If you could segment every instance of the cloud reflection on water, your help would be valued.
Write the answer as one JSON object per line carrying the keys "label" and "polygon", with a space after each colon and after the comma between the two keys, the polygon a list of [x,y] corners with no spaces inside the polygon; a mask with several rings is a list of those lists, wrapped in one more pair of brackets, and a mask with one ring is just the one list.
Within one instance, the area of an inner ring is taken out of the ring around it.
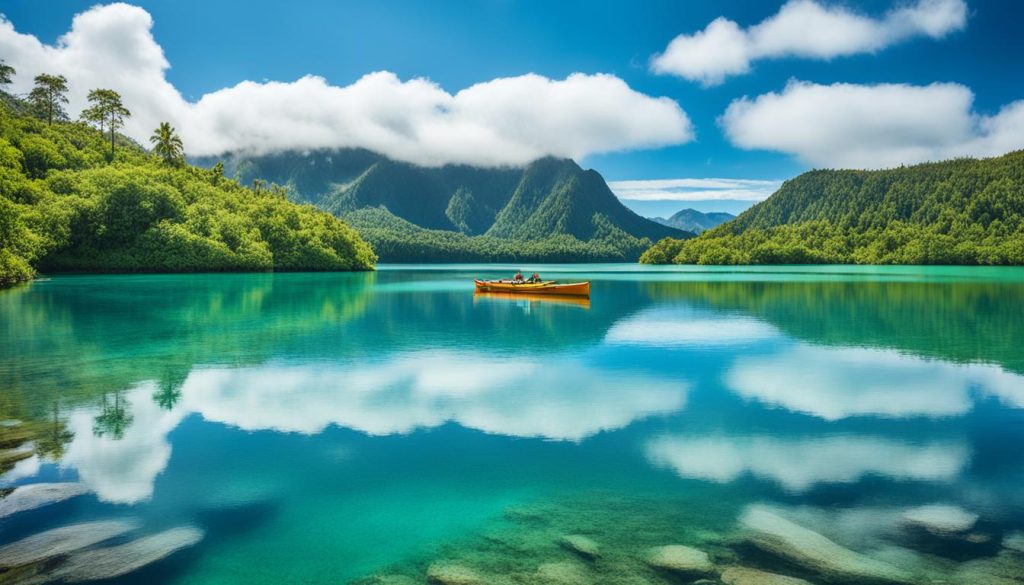
{"label": "cloud reflection on water", "polygon": [[403,434],[453,421],[467,428],[500,435],[574,441],[581,440],[600,432],[621,428],[640,418],[676,412],[685,407],[688,384],[682,381],[618,370],[597,368],[566,358],[502,358],[434,352],[404,355],[382,363],[303,365],[271,364],[249,368],[210,368],[193,370],[181,388],[182,399],[169,411],[161,409],[153,399],[156,384],[144,383],[125,393],[124,400],[133,421],[120,440],[93,434],[94,409],[75,411],[67,425],[75,434],[60,465],[77,469],[80,477],[103,501],[122,503],[140,502],[152,497],[154,480],[168,465],[172,448],[166,436],[189,414],[199,413],[204,419],[245,429],[316,434],[331,424],[375,435]]}
{"label": "cloud reflection on water", "polygon": [[508,358],[458,355],[441,352],[413,353],[376,364],[303,366],[265,366],[243,369],[202,369],[192,372],[183,388],[183,405],[207,419],[247,429],[270,429],[287,432],[315,433],[332,424],[378,435],[405,433],[454,421],[465,427],[501,435],[577,441],[602,431],[620,428],[649,415],[674,413],[684,408],[688,384],[674,379],[586,365],[570,358]]}
{"label": "cloud reflection on water", "polygon": [[753,317],[728,316],[689,309],[660,307],[646,310],[617,322],[608,330],[604,340],[612,344],[660,347],[693,346],[722,346],[749,344],[778,337],[780,332],[774,327]]}
{"label": "cloud reflection on water", "polygon": [[1024,407],[1024,377],[1008,372],[997,366],[977,364],[956,364],[902,354],[896,351],[864,348],[833,348],[798,345],[777,354],[739,357],[724,377],[727,386],[744,398],[833,421],[856,416],[871,416],[891,418],[927,417],[936,418],[964,415],[974,406],[974,389],[986,396],[993,396],[1014,407]]}
{"label": "cloud reflection on water", "polygon": [[970,449],[962,443],[947,440],[915,443],[875,436],[837,435],[832,436],[787,438],[771,436],[722,436],[706,437],[666,435],[647,441],[645,453],[649,461],[656,466],[673,470],[681,477],[727,483],[748,474],[760,479],[772,480],[790,492],[803,492],[823,483],[854,483],[869,475],[883,476],[890,479],[935,481],[952,480],[964,469],[970,458]]}
{"label": "cloud reflection on water", "polygon": [[146,500],[152,496],[155,479],[166,467],[171,455],[171,446],[167,438],[168,433],[176,427],[188,413],[179,407],[169,411],[161,409],[152,397],[157,387],[155,383],[143,383],[124,394],[133,420],[120,439],[94,434],[93,429],[96,412],[89,410],[78,410],[69,416],[68,429],[75,433],[60,464],[76,469],[80,479],[94,491],[100,500],[118,503],[133,503]]}
{"label": "cloud reflection on water", "polygon": [[[158,385],[148,381],[124,393],[132,423],[120,440],[93,434],[96,411],[82,409],[71,414],[67,425],[75,436],[60,464],[74,468],[103,501],[133,503],[151,498],[155,479],[166,467],[172,454],[167,435],[189,414],[242,429],[314,434],[333,424],[373,435],[403,434],[452,422],[467,428],[498,435],[576,441],[653,416],[678,413],[685,408],[690,385],[677,375],[610,368],[572,355],[510,356],[435,350],[395,354],[379,362],[273,362],[246,368],[204,367],[194,369],[182,384],[180,401],[170,410],[162,410],[153,398]],[[955,364],[909,356],[890,350],[815,347],[799,344],[769,355],[740,355],[724,375],[727,387],[746,398],[831,421],[853,416],[942,418],[966,414],[972,407],[977,394],[996,397],[1013,406],[1024,405],[1022,377],[993,366]],[[791,492],[802,492],[824,483],[852,483],[872,475],[898,480],[947,481],[961,473],[971,457],[969,446],[952,439],[912,442],[877,434],[776,435],[740,436],[727,424],[706,436],[660,435],[645,444],[647,461],[685,477],[725,483],[746,475],[773,481]],[[675,328],[667,315],[652,311],[609,331],[609,342],[643,342],[641,323],[654,319],[666,326],[649,336],[651,346],[673,347],[665,333]],[[717,339],[725,344],[775,335],[775,330],[754,320],[727,317]],[[675,342],[695,339],[697,329],[713,330],[715,321],[683,327]]]}

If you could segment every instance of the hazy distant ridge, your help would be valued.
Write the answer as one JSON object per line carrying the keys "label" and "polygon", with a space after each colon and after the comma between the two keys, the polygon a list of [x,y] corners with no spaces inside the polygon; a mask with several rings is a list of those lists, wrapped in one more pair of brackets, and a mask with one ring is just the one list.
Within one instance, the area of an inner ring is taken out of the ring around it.
{"label": "hazy distant ridge", "polygon": [[668,218],[656,217],[648,218],[657,223],[678,229],[698,234],[735,218],[733,214],[722,212],[715,212],[703,213],[694,209],[687,208],[679,211]]}

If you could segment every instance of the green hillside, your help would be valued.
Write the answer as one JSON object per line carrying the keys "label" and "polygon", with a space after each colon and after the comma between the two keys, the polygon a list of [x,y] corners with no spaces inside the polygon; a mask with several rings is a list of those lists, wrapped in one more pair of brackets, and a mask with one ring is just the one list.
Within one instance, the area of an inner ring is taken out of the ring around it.
{"label": "green hillside", "polygon": [[698,234],[722,224],[735,218],[733,214],[722,212],[714,212],[704,213],[694,209],[687,208],[679,211],[668,218],[655,217],[650,219],[663,225]]}
{"label": "green hillside", "polygon": [[51,124],[30,115],[26,104],[5,94],[0,105],[0,284],[7,285],[33,277],[38,272],[171,272],[297,270],[370,270],[375,260],[372,250],[353,230],[334,217],[308,205],[298,205],[287,200],[282,189],[245,189],[216,170],[199,169],[176,161],[168,162],[117,134],[113,156],[108,136],[80,122],[55,121]]}
{"label": "green hillside", "polygon": [[[461,165],[427,168],[395,161],[365,150],[345,149],[304,153],[286,153],[258,156],[227,156],[224,161],[226,173],[244,183],[259,179],[285,186],[294,200],[312,203],[346,220],[368,240],[383,261],[532,260],[587,261],[633,261],[653,242],[665,237],[685,238],[693,235],[640,217],[622,205],[596,171],[582,169],[572,160],[543,158],[522,168],[479,168]],[[213,158],[201,163],[213,164]]]}
{"label": "green hillside", "polygon": [[692,264],[766,264],[793,263],[1019,265],[1024,263],[1024,150],[989,159],[959,159],[879,171],[815,170],[786,182],[774,195],[734,219],[689,241],[664,239],[643,254],[640,262]]}
{"label": "green hillside", "polygon": [[435,262],[440,260],[452,262],[572,262],[633,261],[651,245],[651,239],[633,237],[600,217],[594,219],[598,227],[594,232],[593,238],[585,241],[564,233],[535,239],[517,240],[486,235],[471,236],[447,230],[434,230],[423,228],[396,216],[383,207],[361,209],[344,214],[345,221],[360,233],[362,237],[371,242],[375,251],[381,258],[393,262]]}

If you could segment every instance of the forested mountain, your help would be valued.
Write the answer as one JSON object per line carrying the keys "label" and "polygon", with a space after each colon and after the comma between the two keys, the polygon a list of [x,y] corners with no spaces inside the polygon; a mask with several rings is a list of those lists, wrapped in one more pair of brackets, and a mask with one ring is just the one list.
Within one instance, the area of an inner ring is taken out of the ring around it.
{"label": "forested mountain", "polygon": [[369,245],[339,219],[310,206],[291,203],[281,189],[248,189],[221,175],[220,168],[209,170],[189,166],[179,159],[180,144],[169,125],[161,125],[162,138],[152,154],[117,133],[103,133],[81,122],[42,118],[26,103],[5,94],[0,102],[0,286],[32,278],[36,270],[86,272],[167,272],[289,270],[371,270],[375,258]]}
{"label": "forested mountain", "polygon": [[649,219],[663,225],[698,234],[735,218],[733,214],[722,212],[712,212],[704,213],[697,210],[688,208],[680,211],[668,218],[654,217]]}
{"label": "forested mountain", "polygon": [[[571,160],[543,158],[522,168],[481,168],[458,165],[429,168],[398,162],[360,148],[299,153],[294,152],[257,156],[234,155],[223,158],[226,173],[244,183],[262,180],[285,186],[293,199],[314,204],[346,220],[366,238],[384,261],[529,260],[567,261],[634,260],[653,242],[665,237],[685,238],[693,235],[640,217],[621,204],[595,170],[584,170]],[[220,159],[198,161],[209,166]]]}
{"label": "forested mountain", "polygon": [[1024,264],[1024,150],[989,159],[959,159],[879,171],[825,170],[807,172],[787,182],[769,198],[732,220],[689,241],[666,239],[649,249],[640,260],[647,263],[753,264],[782,263],[933,264],[980,264],[989,265]]}

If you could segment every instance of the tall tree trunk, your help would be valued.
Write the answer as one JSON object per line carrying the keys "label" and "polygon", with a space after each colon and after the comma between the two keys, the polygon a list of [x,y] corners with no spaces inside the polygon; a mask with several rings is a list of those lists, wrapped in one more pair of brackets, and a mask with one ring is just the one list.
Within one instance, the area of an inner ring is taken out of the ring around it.
{"label": "tall tree trunk", "polygon": [[114,127],[113,122],[111,119],[110,128],[110,133],[111,155],[111,161],[114,157],[115,139]]}

